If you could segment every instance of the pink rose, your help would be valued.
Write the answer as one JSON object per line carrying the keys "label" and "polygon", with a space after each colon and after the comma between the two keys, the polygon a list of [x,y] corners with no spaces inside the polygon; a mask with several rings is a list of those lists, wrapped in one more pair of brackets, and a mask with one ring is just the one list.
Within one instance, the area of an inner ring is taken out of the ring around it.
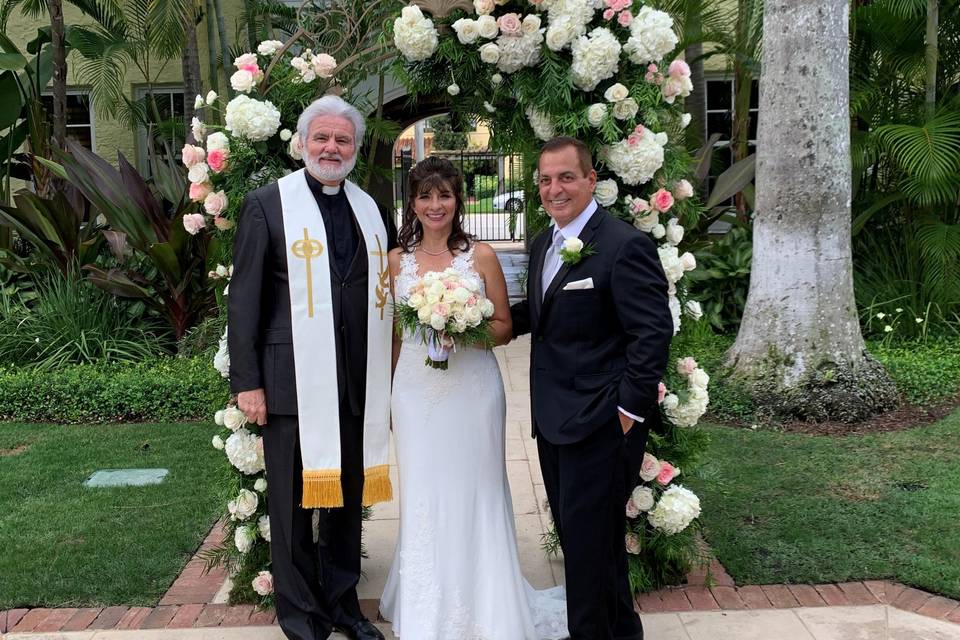
{"label": "pink rose", "polygon": [[226,231],[234,227],[234,222],[218,214],[214,216],[214,220],[213,221],[216,228],[221,231]]}
{"label": "pink rose", "polygon": [[229,154],[226,150],[218,149],[214,149],[209,152],[206,159],[209,167],[216,173],[222,172],[227,167],[227,159]]}
{"label": "pink rose", "polygon": [[543,1],[544,0],[528,0],[530,3],[531,4],[535,6],[539,6]]}
{"label": "pink rose", "polygon": [[668,462],[664,461],[661,464],[661,469],[656,479],[658,483],[664,486],[670,483],[681,471]]}
{"label": "pink rose", "polygon": [[667,392],[667,388],[663,382],[658,383],[658,398],[657,400],[658,404],[662,404]]}
{"label": "pink rose", "polygon": [[626,517],[631,519],[635,518],[640,514],[639,510],[635,504],[632,499],[628,499],[625,509],[625,513]]}
{"label": "pink rose", "polygon": [[632,22],[633,18],[633,14],[628,11],[623,11],[618,14],[618,22],[621,26],[628,27]]}
{"label": "pink rose", "polygon": [[450,309],[448,305],[444,303],[438,303],[434,305],[433,312],[434,313],[443,317],[447,317],[450,313]]}
{"label": "pink rose", "polygon": [[654,63],[650,63],[647,68],[648,73],[657,73],[658,71],[658,66]]}
{"label": "pink rose", "polygon": [[508,13],[501,16],[496,20],[502,34],[510,36],[517,36],[522,35],[522,23],[520,17],[515,13]]}
{"label": "pink rose", "polygon": [[651,210],[649,203],[645,200],[640,198],[633,199],[632,206],[633,213],[638,214],[647,212]]}
{"label": "pink rose", "polygon": [[228,198],[223,190],[211,193],[205,198],[203,206],[206,212],[211,215],[216,216],[222,213],[228,207]]}
{"label": "pink rose", "polygon": [[661,462],[654,456],[647,452],[644,455],[639,474],[643,481],[648,482],[659,476],[661,469]]}
{"label": "pink rose", "polygon": [[694,195],[694,191],[690,182],[685,179],[681,179],[675,186],[673,192],[676,200],[684,200]]}
{"label": "pink rose", "polygon": [[234,59],[234,64],[236,68],[241,69],[245,66],[251,65],[256,66],[258,62],[257,54],[252,53],[246,53]]}
{"label": "pink rose", "polygon": [[677,371],[680,375],[687,376],[691,375],[698,367],[698,364],[693,357],[684,357],[686,358],[679,359],[677,363]]}
{"label": "pink rose", "polygon": [[273,593],[273,582],[272,573],[268,571],[262,571],[252,580],[252,587],[257,594],[263,596],[267,596]]}
{"label": "pink rose", "polygon": [[669,77],[662,86],[662,94],[664,98],[668,103],[672,104],[676,97],[681,95],[683,91],[683,85],[682,80],[676,77]]}
{"label": "pink rose", "polygon": [[205,228],[205,218],[202,214],[197,213],[193,214],[188,214],[183,216],[183,226],[190,235],[195,235]]}
{"label": "pink rose", "polygon": [[627,9],[632,4],[631,0],[611,0],[607,2],[608,6],[616,11],[621,11]]}
{"label": "pink rose", "polygon": [[332,77],[337,66],[336,60],[331,56],[324,53],[313,56],[312,63],[315,73],[322,78],[328,78]]}
{"label": "pink rose", "polygon": [[260,72],[260,67],[255,63],[247,64],[239,65],[239,70],[248,71],[252,76],[256,77]]}
{"label": "pink rose", "polygon": [[633,147],[639,144],[642,140],[641,134],[634,133],[629,135],[627,141],[629,146]]}
{"label": "pink rose", "polygon": [[662,188],[653,194],[651,201],[651,206],[656,210],[662,213],[668,212],[672,207],[674,203],[674,196],[667,190]]}
{"label": "pink rose", "polygon": [[603,15],[603,19],[606,20],[611,20],[614,16],[616,12],[611,8],[608,8],[604,10]]}
{"label": "pink rose", "polygon": [[690,76],[691,72],[689,65],[683,60],[677,59],[671,63],[668,69],[668,74],[672,77],[679,77]]}
{"label": "pink rose", "polygon": [[639,539],[635,534],[631,533],[627,533],[625,536],[625,543],[626,551],[631,554],[636,555],[640,553],[641,547]]}
{"label": "pink rose", "polygon": [[634,132],[641,135],[645,132],[645,129],[643,125],[638,124],[635,128]]}
{"label": "pink rose", "polygon": [[206,153],[202,147],[186,144],[182,150],[182,163],[188,168],[190,168],[197,164],[204,162]]}
{"label": "pink rose", "polygon": [[203,202],[207,196],[212,190],[212,185],[208,182],[201,182],[199,183],[191,183],[189,189],[189,197],[192,202]]}

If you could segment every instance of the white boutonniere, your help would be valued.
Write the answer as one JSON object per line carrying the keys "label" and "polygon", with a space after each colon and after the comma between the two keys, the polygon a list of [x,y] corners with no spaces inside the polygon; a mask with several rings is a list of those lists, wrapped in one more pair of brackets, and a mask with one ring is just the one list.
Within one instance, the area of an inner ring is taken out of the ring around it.
{"label": "white boutonniere", "polygon": [[587,257],[595,254],[593,243],[586,245],[579,238],[573,237],[565,240],[560,251],[560,256],[563,263],[572,266],[577,264]]}

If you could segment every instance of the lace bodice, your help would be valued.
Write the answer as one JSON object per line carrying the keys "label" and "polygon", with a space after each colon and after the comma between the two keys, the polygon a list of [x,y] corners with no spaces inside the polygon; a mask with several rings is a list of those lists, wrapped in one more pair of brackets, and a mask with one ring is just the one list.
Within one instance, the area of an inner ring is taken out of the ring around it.
{"label": "lace bodice", "polygon": [[[412,287],[424,274],[418,272],[420,268],[416,258],[415,252],[401,253],[401,268],[395,283],[395,300],[401,301],[407,298]],[[464,277],[475,278],[480,284],[481,293],[484,291],[484,282],[474,267],[474,254],[475,244],[471,245],[467,251],[456,254],[448,268],[453,268]]]}

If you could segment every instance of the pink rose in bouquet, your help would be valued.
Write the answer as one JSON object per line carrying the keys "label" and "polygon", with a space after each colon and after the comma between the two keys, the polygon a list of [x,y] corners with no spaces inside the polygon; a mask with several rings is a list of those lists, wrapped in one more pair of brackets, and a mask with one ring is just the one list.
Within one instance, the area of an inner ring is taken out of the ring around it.
{"label": "pink rose in bouquet", "polygon": [[661,462],[653,455],[647,452],[644,455],[639,474],[643,481],[648,482],[658,477],[661,471]]}
{"label": "pink rose in bouquet", "polygon": [[662,461],[660,471],[656,479],[659,484],[665,486],[671,482],[680,473],[679,469],[675,467],[670,463],[666,461]]}
{"label": "pink rose in bouquet", "polygon": [[213,149],[208,152],[206,161],[209,167],[216,173],[221,173],[226,168],[229,151],[222,149]]}
{"label": "pink rose in bouquet", "polygon": [[674,197],[668,190],[661,188],[651,196],[651,206],[658,211],[662,213],[668,212],[672,207],[674,203]]}
{"label": "pink rose in bouquet", "polygon": [[252,580],[252,586],[254,590],[258,595],[265,596],[272,594],[274,589],[273,582],[272,573],[268,571],[262,571]]}
{"label": "pink rose in bouquet", "polygon": [[502,34],[509,36],[518,36],[522,35],[522,23],[520,17],[515,13],[508,13],[501,16],[497,19],[497,23]]}
{"label": "pink rose in bouquet", "polygon": [[195,235],[205,228],[205,218],[203,214],[196,213],[194,214],[188,214],[183,216],[183,226],[190,235]]}
{"label": "pink rose in bouquet", "polygon": [[202,182],[198,183],[191,183],[189,189],[189,197],[192,202],[203,202],[212,190],[212,185],[208,182]]}

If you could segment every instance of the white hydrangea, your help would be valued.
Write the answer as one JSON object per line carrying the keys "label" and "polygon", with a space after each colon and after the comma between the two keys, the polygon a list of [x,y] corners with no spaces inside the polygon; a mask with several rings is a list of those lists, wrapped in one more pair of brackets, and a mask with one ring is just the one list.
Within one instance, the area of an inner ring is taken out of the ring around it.
{"label": "white hydrangea", "polygon": [[559,51],[571,43],[577,38],[586,33],[587,27],[596,10],[596,5],[590,0],[551,0],[548,2],[544,2],[542,6],[546,7],[548,14],[548,26],[545,37],[547,46],[554,51]]}
{"label": "white hydrangea", "polygon": [[585,91],[592,91],[602,81],[615,75],[618,69],[621,46],[615,35],[608,29],[601,27],[595,29],[588,35],[577,38],[572,44],[572,63],[570,69],[571,77],[574,85]]}
{"label": "white hydrangea", "polygon": [[673,19],[669,14],[644,5],[637,13],[630,24],[630,36],[623,50],[629,54],[631,61],[642,66],[660,60],[676,46],[679,40],[673,29]]}
{"label": "white hydrangea", "polygon": [[594,197],[601,206],[607,207],[612,205],[618,200],[618,186],[615,180],[607,179],[597,182],[594,193]]}
{"label": "white hydrangea", "polygon": [[238,95],[227,104],[225,116],[225,129],[235,136],[244,137],[254,142],[266,140],[273,136],[280,127],[280,112],[271,102],[255,100],[245,95]]}
{"label": "white hydrangea", "polygon": [[240,428],[228,437],[225,446],[225,451],[231,464],[242,473],[249,475],[261,472],[265,469],[262,444],[259,437],[244,428]]}
{"label": "white hydrangea", "polygon": [[213,364],[214,368],[220,373],[223,378],[229,378],[230,368],[230,359],[228,345],[227,329],[226,328],[219,342],[219,347],[217,352],[214,357]]}
{"label": "white hydrangea", "polygon": [[401,16],[394,21],[394,43],[408,61],[414,62],[424,60],[430,57],[436,49],[438,44],[438,35],[432,20],[425,17],[418,6],[413,5],[402,8]]}
{"label": "white hydrangea", "polygon": [[648,520],[653,527],[670,535],[678,533],[687,528],[700,514],[701,510],[699,498],[691,491],[680,485],[672,485],[664,493],[655,507],[648,515]]}
{"label": "white hydrangea", "polygon": [[255,531],[252,526],[245,525],[236,527],[235,532],[234,541],[237,549],[241,554],[245,554],[249,552],[253,545],[256,535]]}
{"label": "white hydrangea", "polygon": [[283,46],[283,42],[276,40],[268,40],[260,43],[257,48],[257,52],[261,55],[268,57],[274,55]]}
{"label": "white hydrangea", "polygon": [[556,135],[554,126],[548,114],[541,112],[531,106],[526,108],[526,115],[536,136],[541,140],[546,141],[550,140]]}
{"label": "white hydrangea", "polygon": [[655,134],[648,129],[644,129],[642,133],[633,133],[628,139],[620,141],[610,146],[605,150],[604,159],[608,167],[617,174],[625,184],[633,186],[643,184],[651,180],[656,172],[662,167],[664,160],[664,146],[667,142],[666,134]]}
{"label": "white hydrangea", "polygon": [[512,73],[524,67],[534,66],[539,62],[541,53],[541,45],[544,37],[538,29],[529,33],[525,32],[520,36],[501,35],[496,41],[499,48],[499,58],[496,64],[499,70],[505,73]]}

